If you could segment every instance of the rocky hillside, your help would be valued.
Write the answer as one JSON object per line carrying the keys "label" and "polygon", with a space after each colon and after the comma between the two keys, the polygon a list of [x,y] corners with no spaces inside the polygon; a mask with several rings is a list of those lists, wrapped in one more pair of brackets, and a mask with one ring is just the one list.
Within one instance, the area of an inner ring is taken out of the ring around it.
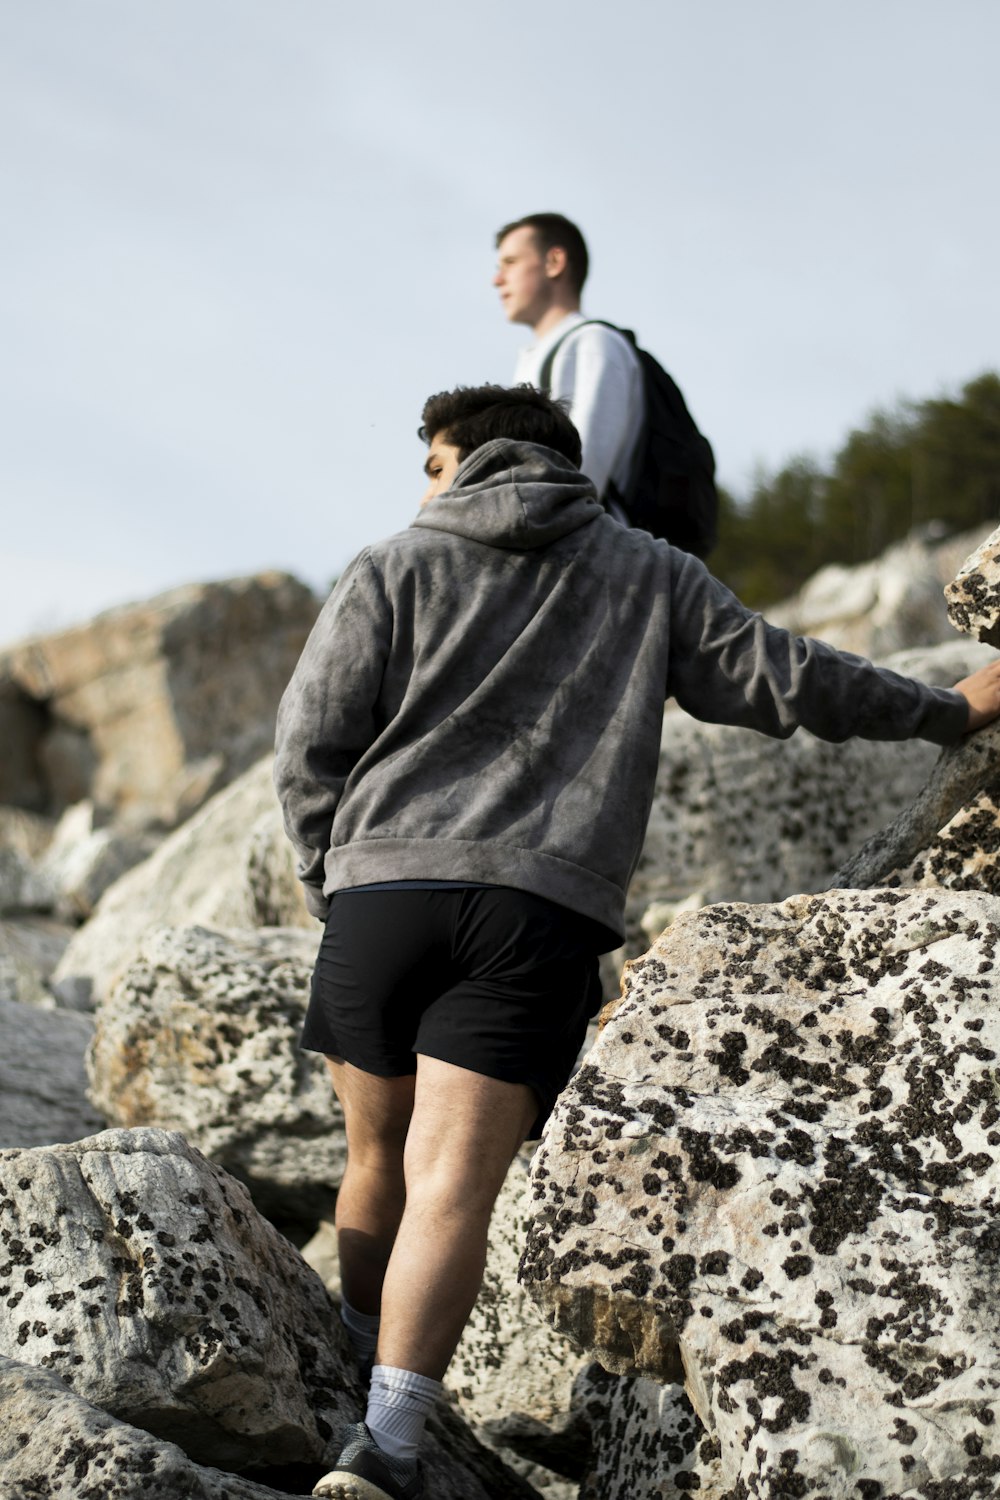
{"label": "rocky hillside", "polygon": [[[986,731],[943,757],[931,745],[823,744],[802,733],[785,742],[698,722],[669,708],[648,838],[630,896],[630,946],[608,964],[609,996],[617,995],[535,1158],[515,1162],[497,1213],[483,1294],[449,1374],[450,1398],[435,1416],[428,1462],[435,1496],[599,1500],[896,1497],[957,1500],[1000,1493],[1000,1451],[993,1436],[1000,1366],[992,1281],[997,1143],[994,949],[1000,932],[997,814],[1000,732]],[[307,1493],[363,1399],[336,1318],[337,1264],[329,1216],[343,1159],[342,1124],[319,1063],[296,1047],[319,929],[304,909],[269,779],[274,710],[318,605],[295,580],[272,576],[183,590],[0,656],[0,721],[8,748],[0,781],[0,1290],[0,1470],[3,1495],[246,1498]],[[951,594],[951,625],[941,591],[965,551],[916,540],[851,574],[821,576],[778,611],[784,619],[931,681],[950,684],[992,652],[982,641],[1000,613],[992,547]],[[862,1443],[855,1414],[859,1390],[867,1407]]]}

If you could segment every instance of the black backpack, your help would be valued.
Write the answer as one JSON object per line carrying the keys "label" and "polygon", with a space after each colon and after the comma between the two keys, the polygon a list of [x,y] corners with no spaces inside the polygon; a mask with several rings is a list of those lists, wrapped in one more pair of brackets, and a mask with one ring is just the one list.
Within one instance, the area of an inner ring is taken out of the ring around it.
{"label": "black backpack", "polygon": [[612,484],[608,490],[621,506],[630,524],[704,559],[717,541],[718,497],[714,480],[715,464],[711,444],[697,429],[678,386],[652,355],[638,346],[633,332],[601,320],[587,320],[572,327],[547,354],[539,376],[539,387],[549,394],[554,357],[564,341],[590,323],[614,329],[629,341],[640,363],[645,401],[645,418],[627,494],[621,496]]}

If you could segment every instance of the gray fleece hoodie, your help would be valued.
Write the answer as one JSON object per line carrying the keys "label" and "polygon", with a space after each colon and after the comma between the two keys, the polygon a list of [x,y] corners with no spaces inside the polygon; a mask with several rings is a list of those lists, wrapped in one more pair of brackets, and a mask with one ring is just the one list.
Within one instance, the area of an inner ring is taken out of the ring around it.
{"label": "gray fleece hoodie", "polygon": [[698,560],[606,516],[588,479],[557,453],[535,445],[494,439],[463,462],[450,489],[427,504],[409,529],[362,551],[339,580],[312,632],[278,711],[275,783],[312,912],[323,917],[333,891],[377,882],[416,879],[480,882],[524,889],[580,912],[608,928],[608,946],[622,939],[625,892],[642,846],[657,771],[664,700],[669,696],[701,720],[745,726],[784,739],[801,726],[826,740],[925,738],[942,744],[960,738],[967,723],[967,701],[955,691],[932,689],[811,639],[793,637],[744,607]]}

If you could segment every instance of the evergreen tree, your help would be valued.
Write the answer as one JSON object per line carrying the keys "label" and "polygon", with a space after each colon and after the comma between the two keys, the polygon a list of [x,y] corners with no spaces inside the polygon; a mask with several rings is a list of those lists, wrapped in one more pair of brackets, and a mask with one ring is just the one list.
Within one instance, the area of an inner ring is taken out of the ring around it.
{"label": "evergreen tree", "polygon": [[745,501],[720,491],[720,542],[710,561],[714,572],[747,603],[757,608],[788,596],[825,563],[857,564],[872,558],[916,528],[935,524],[944,535],[981,526],[985,532],[1000,521],[1000,376],[990,371],[965,384],[958,398],[946,397],[903,403],[894,411],[876,411],[865,426],[850,433],[827,473],[809,456],[799,456],[773,475],[760,474]]}

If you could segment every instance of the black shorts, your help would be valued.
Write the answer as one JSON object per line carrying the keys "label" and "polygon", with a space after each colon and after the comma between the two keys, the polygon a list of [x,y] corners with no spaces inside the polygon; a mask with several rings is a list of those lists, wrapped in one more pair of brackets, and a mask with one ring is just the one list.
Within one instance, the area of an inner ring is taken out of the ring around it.
{"label": "black shorts", "polygon": [[602,1004],[597,957],[604,931],[586,918],[535,895],[506,887],[442,887],[438,889],[365,889],[337,892],[332,900],[316,964],[301,1045],[385,1078],[414,1074],[419,1053],[501,1080],[530,1086],[540,1107],[529,1138],[536,1138],[571,1073],[590,1021]]}

